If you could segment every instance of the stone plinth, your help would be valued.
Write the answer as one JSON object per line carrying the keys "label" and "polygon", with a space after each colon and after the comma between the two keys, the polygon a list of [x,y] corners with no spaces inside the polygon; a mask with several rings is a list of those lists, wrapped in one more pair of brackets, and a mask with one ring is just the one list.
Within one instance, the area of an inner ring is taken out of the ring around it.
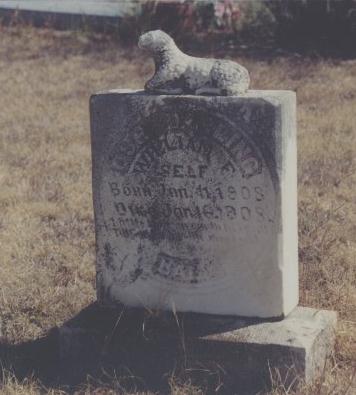
{"label": "stone plinth", "polygon": [[246,363],[245,367],[251,377],[257,379],[259,368],[267,374],[267,366],[270,374],[278,371],[282,382],[289,385],[295,380],[302,380],[309,383],[321,374],[325,366],[326,357],[332,353],[337,319],[337,315],[334,311],[319,310],[303,307],[297,307],[284,320],[276,322],[261,322],[222,334],[206,336],[206,339],[212,342],[217,342],[236,346],[237,351],[243,353]]}
{"label": "stone plinth", "polygon": [[121,374],[125,377],[128,371],[135,380],[134,385],[137,390],[165,391],[168,384],[168,378],[174,373],[178,380],[182,378],[189,379],[192,383],[205,388],[207,393],[213,389],[219,388],[218,394],[253,394],[270,387],[272,377],[278,377],[286,387],[305,382],[309,383],[322,373],[327,356],[331,353],[334,340],[334,331],[336,323],[336,313],[329,311],[298,307],[284,320],[272,322],[261,320],[191,313],[162,313],[157,315],[142,309],[110,309],[93,305],[59,329],[59,338],[61,365],[73,377],[92,374],[92,364],[98,371],[102,368],[107,372],[114,371],[119,379]]}
{"label": "stone plinth", "polygon": [[242,97],[226,97],[150,95],[146,93],[120,90],[97,94],[91,97],[91,119],[93,166],[93,187],[97,252],[97,285],[99,302],[106,305],[141,306],[145,308],[258,317],[284,317],[298,304],[296,154],[295,93],[287,91],[250,91]]}

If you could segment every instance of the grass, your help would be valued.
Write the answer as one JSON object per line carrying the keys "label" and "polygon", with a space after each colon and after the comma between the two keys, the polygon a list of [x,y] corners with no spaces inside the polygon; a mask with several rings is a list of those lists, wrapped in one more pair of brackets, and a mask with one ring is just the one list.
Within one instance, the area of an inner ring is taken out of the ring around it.
{"label": "grass", "polygon": [[[95,254],[92,204],[88,101],[90,94],[99,90],[118,87],[140,88],[152,71],[152,62],[135,50],[122,49],[105,37],[15,27],[1,29],[0,54],[0,289],[0,311],[1,333],[4,342],[18,344],[44,335],[53,326],[60,325],[95,299]],[[314,386],[299,388],[299,394],[351,394],[356,392],[355,372],[356,352],[356,118],[356,61],[323,60],[292,56],[270,60],[237,59],[250,70],[254,89],[290,89],[296,91],[298,99],[299,245],[302,305],[337,310],[339,315],[335,352],[328,362],[323,376]],[[20,379],[4,369],[0,392],[6,394],[66,393],[63,388],[44,386],[35,375]],[[104,382],[89,378],[77,389],[78,393],[120,393],[120,377],[112,377]],[[168,379],[172,394],[203,394],[203,390],[173,375]],[[287,390],[277,381],[271,394],[286,394]]]}

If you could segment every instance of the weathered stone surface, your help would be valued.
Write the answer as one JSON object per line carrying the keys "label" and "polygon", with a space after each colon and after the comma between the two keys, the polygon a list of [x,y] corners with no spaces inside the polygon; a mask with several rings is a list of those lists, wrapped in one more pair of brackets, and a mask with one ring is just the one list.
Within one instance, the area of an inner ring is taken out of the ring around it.
{"label": "weathered stone surface", "polygon": [[162,96],[130,91],[112,91],[95,95],[91,99],[91,119],[93,162],[93,187],[97,248],[97,286],[99,303],[114,305],[121,302],[128,306],[144,306],[148,308],[261,317],[280,317],[289,313],[298,303],[296,153],[295,94],[287,91],[251,91],[242,97]]}
{"label": "weathered stone surface", "polygon": [[165,384],[163,377],[170,377],[173,370],[177,376],[183,367],[185,377],[188,371],[192,371],[192,378],[197,385],[205,385],[208,381],[211,388],[219,388],[218,394],[255,394],[271,385],[271,377],[278,377],[286,387],[305,381],[309,383],[321,374],[325,365],[326,357],[332,352],[336,319],[336,312],[298,307],[284,320],[276,322],[248,319],[242,320],[235,317],[210,315],[192,313],[160,314],[156,316],[144,309],[106,309],[97,305],[93,305],[59,329],[59,340],[61,361],[69,373],[90,372],[90,365],[105,366],[105,371],[122,366],[140,383],[145,383],[151,390],[156,391]]}
{"label": "weathered stone surface", "polygon": [[161,30],[156,30],[145,33],[141,35],[138,43],[140,48],[146,50],[153,57],[155,64],[155,74],[145,85],[145,90],[151,93],[172,94],[200,94],[204,93],[222,95],[236,95],[245,93],[249,86],[250,80],[248,71],[242,66],[234,61],[223,59],[212,59],[196,58],[185,54],[179,50],[170,36]]}

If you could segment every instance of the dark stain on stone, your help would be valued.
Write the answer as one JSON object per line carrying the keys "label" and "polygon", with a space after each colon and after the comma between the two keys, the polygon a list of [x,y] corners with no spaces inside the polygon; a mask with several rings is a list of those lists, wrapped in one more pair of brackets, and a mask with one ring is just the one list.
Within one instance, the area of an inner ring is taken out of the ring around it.
{"label": "dark stain on stone", "polygon": [[112,249],[110,243],[106,242],[104,246],[104,260],[105,264],[108,269],[115,270],[113,254]]}
{"label": "dark stain on stone", "polygon": [[182,91],[186,94],[194,94],[196,89],[190,85],[188,78],[183,75],[181,75],[177,78],[175,78],[171,80],[167,81],[160,85],[157,85],[156,89],[172,90],[172,91],[176,90],[180,92],[182,92]]}
{"label": "dark stain on stone", "polygon": [[134,270],[135,271],[130,272],[130,283],[132,283],[136,281],[140,276],[143,272],[143,269],[139,267]]}
{"label": "dark stain on stone", "polygon": [[152,273],[168,280],[176,282],[185,283],[198,284],[199,275],[200,269],[199,271],[200,260],[197,258],[190,258],[192,259],[178,257],[174,256],[164,253],[159,253],[155,262],[152,267]]}

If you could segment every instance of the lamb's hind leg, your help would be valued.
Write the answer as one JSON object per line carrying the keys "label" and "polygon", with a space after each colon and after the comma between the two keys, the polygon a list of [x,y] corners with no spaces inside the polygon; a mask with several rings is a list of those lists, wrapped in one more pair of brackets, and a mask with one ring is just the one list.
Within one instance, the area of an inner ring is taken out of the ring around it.
{"label": "lamb's hind leg", "polygon": [[230,61],[216,61],[213,66],[210,73],[211,82],[214,87],[220,90],[220,95],[232,96],[245,94],[249,86],[250,81],[248,71],[242,66],[234,63]]}

